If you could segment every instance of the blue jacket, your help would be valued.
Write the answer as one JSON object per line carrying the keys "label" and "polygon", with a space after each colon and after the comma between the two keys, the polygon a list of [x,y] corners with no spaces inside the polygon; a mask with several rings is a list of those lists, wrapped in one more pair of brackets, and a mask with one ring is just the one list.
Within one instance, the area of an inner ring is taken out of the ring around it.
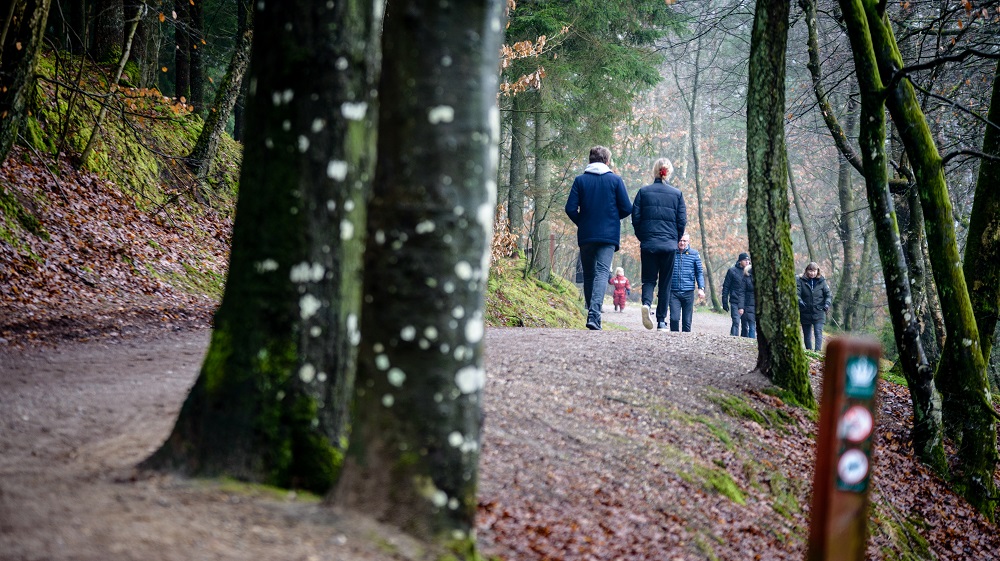
{"label": "blue jacket", "polygon": [[621,177],[611,172],[605,164],[591,163],[581,175],[577,176],[573,183],[565,208],[566,214],[578,226],[577,237],[579,246],[593,243],[610,244],[618,251],[621,237],[621,220],[630,214],[632,209],[624,183]]}
{"label": "blue jacket", "polygon": [[689,247],[685,252],[678,251],[675,255],[675,261],[672,279],[671,290],[678,292],[688,292],[705,286],[703,272],[702,263],[699,252]]}
{"label": "blue jacket", "polygon": [[664,250],[669,251],[676,251],[678,247],[677,242],[684,233],[686,226],[686,209],[682,193],[676,188],[658,178],[653,184],[639,188],[632,206],[632,222],[636,236],[639,240],[641,250],[646,251]]}

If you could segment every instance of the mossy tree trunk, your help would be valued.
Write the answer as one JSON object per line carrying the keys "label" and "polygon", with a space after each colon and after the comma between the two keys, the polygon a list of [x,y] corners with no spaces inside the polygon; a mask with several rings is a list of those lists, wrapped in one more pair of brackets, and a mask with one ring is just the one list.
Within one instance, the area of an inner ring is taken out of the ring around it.
{"label": "mossy tree trunk", "polygon": [[369,215],[357,391],[350,447],[333,501],[344,506],[357,508],[428,542],[458,547],[461,559],[473,559],[479,450],[482,417],[484,305],[495,204],[499,120],[497,106],[499,49],[504,27],[501,0],[468,0],[444,5],[436,0],[401,0],[388,3],[384,26],[378,164]]}
{"label": "mossy tree trunk", "polygon": [[4,161],[12,149],[27,112],[28,100],[35,84],[35,62],[37,53],[42,41],[51,0],[15,0],[0,16],[5,24],[5,31],[0,40],[0,164]]}
{"label": "mossy tree trunk", "polygon": [[1000,314],[1000,159],[1000,79],[1000,64],[998,64],[994,78],[991,103],[982,148],[983,153],[993,157],[981,161],[970,221],[969,232],[965,249],[964,270],[981,340],[983,358],[988,364],[991,354],[993,337]]}
{"label": "mossy tree trunk", "polygon": [[759,355],[756,367],[777,385],[788,390],[799,404],[812,407],[815,403],[808,376],[808,364],[804,354],[798,314],[787,183],[787,156],[784,131],[785,89],[785,57],[788,27],[789,2],[780,0],[757,0],[751,39],[747,109],[747,142],[748,176],[747,219],[750,252],[759,259],[755,268]]}
{"label": "mossy tree trunk", "polygon": [[912,306],[909,277],[890,192],[885,144],[886,132],[882,82],[861,8],[853,9],[852,0],[841,0],[853,53],[861,97],[861,105],[859,143],[870,211],[874,225],[895,341],[899,354],[902,372],[910,389],[914,418],[911,436],[916,456],[941,474],[947,471],[943,448],[941,399],[934,383],[933,372],[924,353],[915,311]]}
{"label": "mossy tree trunk", "polygon": [[[852,168],[848,159],[841,154],[838,159],[838,178],[837,187],[839,204],[838,233],[841,241],[843,260],[840,274],[836,289],[836,295],[831,310],[831,315],[839,321],[841,330],[850,331],[854,328],[852,321],[855,308],[852,298],[856,276],[855,267],[857,259],[854,222],[853,217],[855,208]],[[845,109],[844,120],[844,132],[849,139],[853,137],[856,121],[857,104],[849,94]]]}
{"label": "mossy tree trunk", "polygon": [[322,492],[332,486],[346,421],[359,333],[360,287],[366,199],[374,168],[375,111],[372,92],[376,86],[378,25],[373,0],[354,0],[331,4],[292,0],[256,3],[252,77],[256,85],[248,104],[249,129],[246,138],[228,278],[206,359],[168,440],[144,465],[200,475],[228,475],[241,479]]}
{"label": "mossy tree trunk", "polygon": [[187,158],[187,163],[194,170],[199,183],[204,187],[216,154],[220,138],[224,134],[226,123],[239,95],[249,62],[253,31],[249,26],[241,35],[236,45],[224,79],[219,85],[216,96],[194,147]]}
{"label": "mossy tree trunk", "polygon": [[[891,27],[881,5],[869,0],[841,0],[842,11],[855,14],[848,19],[848,27],[864,22],[868,31],[851,30],[853,49],[865,48],[871,51],[885,90],[885,104],[897,126],[915,175],[923,211],[932,271],[939,293],[948,337],[942,362],[951,365],[947,370],[939,366],[935,379],[944,399],[944,415],[956,419],[961,431],[961,443],[958,449],[957,477],[959,489],[966,499],[989,519],[993,520],[996,489],[993,475],[997,459],[996,427],[976,322],[960,261],[953,223],[953,211],[944,175],[943,164],[909,78],[899,78],[895,73],[903,66]],[[867,45],[862,45],[866,36],[870,38]]]}

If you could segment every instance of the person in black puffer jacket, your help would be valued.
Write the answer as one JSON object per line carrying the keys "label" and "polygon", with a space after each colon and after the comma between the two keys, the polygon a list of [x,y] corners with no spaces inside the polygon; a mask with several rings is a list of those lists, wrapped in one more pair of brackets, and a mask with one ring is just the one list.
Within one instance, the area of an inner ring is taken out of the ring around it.
{"label": "person in black puffer jacket", "polygon": [[806,267],[802,275],[797,278],[800,317],[804,338],[805,348],[818,351],[822,350],[823,329],[826,318],[826,314],[832,303],[832,295],[826,280],[822,275],[818,263],[810,262]]}
{"label": "person in black puffer jacket", "polygon": [[655,313],[657,330],[667,331],[666,319],[671,287],[671,282],[678,242],[684,234],[687,220],[685,203],[681,191],[669,184],[668,180],[674,169],[668,158],[660,158],[654,163],[653,172],[654,182],[639,189],[633,202],[631,214],[635,235],[640,240],[642,321],[647,330],[653,328],[650,312],[655,287],[659,281],[658,300]]}
{"label": "person in black puffer jacket", "polygon": [[738,301],[742,300],[743,273],[745,268],[750,264],[750,255],[744,252],[739,254],[736,264],[728,270],[722,288],[722,305],[724,310],[730,312],[731,318],[731,325],[730,336],[740,336],[740,318]]}

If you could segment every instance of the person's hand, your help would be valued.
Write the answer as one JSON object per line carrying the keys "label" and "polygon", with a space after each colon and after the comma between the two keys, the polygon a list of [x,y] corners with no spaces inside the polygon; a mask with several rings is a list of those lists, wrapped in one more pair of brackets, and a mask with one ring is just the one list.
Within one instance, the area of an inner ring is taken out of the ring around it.
{"label": "person's hand", "polygon": [[729,307],[728,304],[723,304],[723,310],[728,312],[729,311]]}
{"label": "person's hand", "polygon": [[742,316],[744,312],[744,309],[738,309],[738,314]]}
{"label": "person's hand", "polygon": [[700,299],[704,299],[705,297],[705,293],[703,289],[699,288],[697,292]]}

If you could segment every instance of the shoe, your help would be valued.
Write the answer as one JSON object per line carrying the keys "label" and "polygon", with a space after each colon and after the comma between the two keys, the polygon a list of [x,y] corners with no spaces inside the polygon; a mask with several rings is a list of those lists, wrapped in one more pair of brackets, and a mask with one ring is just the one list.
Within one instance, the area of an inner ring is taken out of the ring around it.
{"label": "shoe", "polygon": [[658,322],[656,327],[657,331],[667,331],[669,330],[667,324],[664,322]]}
{"label": "shoe", "polygon": [[592,321],[591,321],[586,324],[587,329],[592,330],[601,330],[601,327],[596,323]]}
{"label": "shoe", "polygon": [[645,328],[650,330],[654,328],[654,325],[651,317],[650,308],[649,304],[643,304],[641,308],[642,322]]}

